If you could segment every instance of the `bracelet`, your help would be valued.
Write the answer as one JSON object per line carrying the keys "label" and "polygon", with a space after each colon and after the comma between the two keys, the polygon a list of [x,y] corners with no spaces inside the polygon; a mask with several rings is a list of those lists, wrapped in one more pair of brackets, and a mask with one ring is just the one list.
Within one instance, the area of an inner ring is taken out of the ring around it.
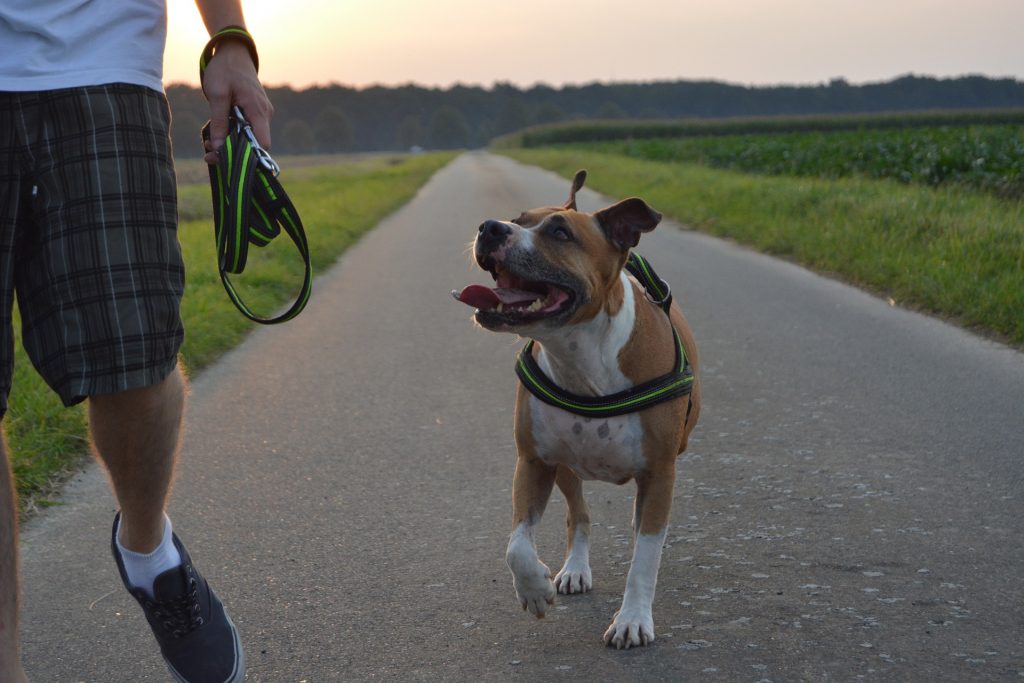
{"label": "bracelet", "polygon": [[254,39],[245,28],[238,26],[227,26],[214,34],[207,43],[200,57],[199,63],[201,87],[205,76],[205,71],[219,44],[226,39],[234,39],[240,41],[247,48],[257,72],[259,68],[259,60]]}

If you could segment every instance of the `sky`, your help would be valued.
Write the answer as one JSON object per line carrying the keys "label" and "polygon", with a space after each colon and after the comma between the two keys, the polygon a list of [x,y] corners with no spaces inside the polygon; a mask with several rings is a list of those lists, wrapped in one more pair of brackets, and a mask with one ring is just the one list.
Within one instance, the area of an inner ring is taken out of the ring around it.
{"label": "sky", "polygon": [[[1024,80],[1024,0],[543,0],[243,0],[248,27],[259,47],[263,83],[301,88],[332,83],[358,87],[414,83],[426,86],[484,85],[507,81],[520,86],[687,79],[716,80],[748,85],[815,84],[842,77],[853,83],[878,82],[909,73],[942,77],[976,74]],[[170,0],[164,82],[198,83],[197,62],[207,35],[194,4],[188,0]]]}

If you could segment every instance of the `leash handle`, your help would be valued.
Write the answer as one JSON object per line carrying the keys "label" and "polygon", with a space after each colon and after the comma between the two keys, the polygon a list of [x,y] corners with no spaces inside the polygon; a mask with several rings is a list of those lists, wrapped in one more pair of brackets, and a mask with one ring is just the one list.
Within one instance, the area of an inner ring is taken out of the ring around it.
{"label": "leash handle", "polygon": [[[230,300],[246,318],[261,324],[276,324],[292,319],[303,310],[311,294],[312,270],[308,242],[300,216],[277,177],[280,168],[255,140],[241,111],[236,106],[235,113],[229,120],[229,130],[224,144],[218,152],[218,163],[209,166],[218,267],[221,280]],[[265,247],[284,229],[304,261],[303,283],[298,295],[290,307],[280,315],[268,318],[258,314],[244,302],[228,275],[242,273],[246,265],[249,246]],[[202,130],[203,140],[210,140],[210,126],[209,121]]]}

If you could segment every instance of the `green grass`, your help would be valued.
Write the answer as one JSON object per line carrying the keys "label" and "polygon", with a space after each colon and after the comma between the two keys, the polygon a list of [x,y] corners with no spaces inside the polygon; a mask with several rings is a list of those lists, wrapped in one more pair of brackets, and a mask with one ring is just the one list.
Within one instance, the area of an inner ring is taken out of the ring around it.
{"label": "green grass", "polygon": [[559,148],[536,150],[503,150],[510,157],[554,170],[569,178],[578,168],[588,168],[588,186],[613,196],[641,195],[656,208],[697,229],[745,243],[766,252],[796,260],[816,270],[835,275],[889,297],[900,304],[948,317],[963,325],[991,332],[1018,345],[1024,345],[1024,202],[1005,200],[958,188],[935,189],[860,178],[831,179],[760,176],[712,168],[693,163],[663,163],[592,151]]}
{"label": "green grass", "polygon": [[[453,153],[418,155],[333,159],[330,166],[316,166],[316,159],[281,160],[285,170],[280,177],[300,213],[308,235],[315,274],[328,268],[347,247],[391,212],[409,200],[434,172],[454,157]],[[66,474],[79,466],[87,451],[86,430],[83,407],[65,409],[32,368],[18,340],[16,344],[15,379],[5,423],[12,465],[23,512],[46,504]],[[203,180],[205,169],[185,166],[178,175],[190,182],[179,185],[180,223],[179,234],[186,265],[186,290],[181,309],[187,336],[181,352],[184,367],[193,374],[239,343],[254,326],[233,307],[222,287],[216,267],[209,187]],[[301,285],[301,261],[287,236],[281,236],[264,249],[252,251],[245,272],[233,279],[245,300],[262,313],[268,314],[290,301]]]}

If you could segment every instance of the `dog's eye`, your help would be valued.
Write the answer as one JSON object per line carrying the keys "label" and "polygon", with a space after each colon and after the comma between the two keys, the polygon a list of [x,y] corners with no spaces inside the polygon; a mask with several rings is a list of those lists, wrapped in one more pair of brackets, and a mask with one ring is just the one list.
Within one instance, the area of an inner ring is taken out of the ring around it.
{"label": "dog's eye", "polygon": [[547,233],[552,237],[560,241],[568,241],[572,240],[572,233],[563,225],[556,224],[548,227]]}

